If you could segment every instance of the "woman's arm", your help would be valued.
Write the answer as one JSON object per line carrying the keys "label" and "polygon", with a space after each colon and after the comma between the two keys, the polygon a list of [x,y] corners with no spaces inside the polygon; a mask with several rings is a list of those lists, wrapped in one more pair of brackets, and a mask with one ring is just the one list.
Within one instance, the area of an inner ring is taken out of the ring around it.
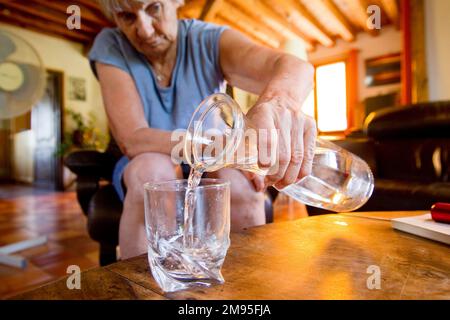
{"label": "woman's arm", "polygon": [[[220,63],[226,80],[232,85],[253,93],[260,95],[256,105],[249,111],[248,116],[255,128],[269,131],[267,136],[261,136],[258,140],[258,147],[261,160],[263,154],[270,154],[274,156],[270,162],[260,162],[260,166],[272,169],[266,177],[266,185],[273,185],[282,188],[297,181],[310,172],[314,153],[316,130],[315,121],[301,112],[301,107],[313,87],[314,69],[310,64],[291,55],[266,48],[255,44],[235,30],[225,30],[220,39]],[[274,129],[279,131],[276,139],[272,139],[269,132]]]}
{"label": "woman's arm", "polygon": [[129,74],[120,69],[106,64],[96,63],[96,67],[110,128],[122,152],[131,159],[139,154],[147,152],[156,152],[171,155],[172,149],[178,143],[171,140],[172,132],[151,128],[149,128],[144,113],[143,107],[140,98],[133,80]]}
{"label": "woman's arm", "polygon": [[240,33],[231,29],[227,29],[222,35],[220,41],[220,63],[225,77],[230,85],[258,95],[268,95],[271,89],[287,89],[295,99],[301,98],[306,99],[307,95],[312,88],[313,82],[314,68],[308,63],[291,55],[258,45],[254,43]]}

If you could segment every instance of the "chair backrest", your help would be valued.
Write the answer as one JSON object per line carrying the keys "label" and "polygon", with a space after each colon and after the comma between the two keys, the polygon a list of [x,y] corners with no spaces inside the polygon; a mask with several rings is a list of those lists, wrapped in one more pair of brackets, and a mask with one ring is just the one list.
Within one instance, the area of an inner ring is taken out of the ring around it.
{"label": "chair backrest", "polygon": [[114,162],[117,162],[123,155],[123,154],[120,149],[114,138],[112,134],[110,132],[110,140],[108,144],[106,151],[105,149],[105,154],[106,154],[114,159]]}

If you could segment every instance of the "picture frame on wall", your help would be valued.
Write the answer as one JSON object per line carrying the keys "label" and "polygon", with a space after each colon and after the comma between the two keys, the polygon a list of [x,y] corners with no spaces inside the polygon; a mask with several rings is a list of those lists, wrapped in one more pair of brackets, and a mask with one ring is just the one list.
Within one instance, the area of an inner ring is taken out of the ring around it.
{"label": "picture frame on wall", "polygon": [[365,66],[366,72],[365,83],[367,87],[373,87],[392,84],[400,84],[401,80],[401,55],[402,54],[398,53],[391,54],[382,56],[368,59],[365,60]]}
{"label": "picture frame on wall", "polygon": [[69,98],[70,100],[79,101],[86,101],[86,95],[87,97],[86,88],[86,80],[82,78],[73,77],[69,77],[68,82],[68,92]]}

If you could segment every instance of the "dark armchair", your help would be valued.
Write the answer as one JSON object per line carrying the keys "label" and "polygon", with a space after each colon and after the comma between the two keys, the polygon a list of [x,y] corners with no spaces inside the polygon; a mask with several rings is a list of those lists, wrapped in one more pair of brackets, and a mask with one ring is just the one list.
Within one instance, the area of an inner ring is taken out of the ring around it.
{"label": "dark armchair", "polygon": [[[122,212],[122,204],[112,184],[112,175],[115,164],[121,156],[121,153],[114,141],[112,140],[109,145],[107,150],[103,153],[95,151],[77,151],[68,155],[64,161],[66,166],[77,175],[77,198],[83,212],[87,217],[87,222],[88,232],[91,238],[100,243],[100,255],[99,259],[102,266],[115,262],[117,259],[116,252],[116,248],[118,244],[119,226],[120,219]],[[266,194],[265,206],[266,220],[269,223],[273,221],[273,210],[272,203],[278,193],[274,190],[269,190]]]}
{"label": "dark armchair", "polygon": [[111,141],[107,150],[103,153],[95,151],[76,151],[69,154],[65,159],[65,165],[77,176],[76,185],[77,198],[83,212],[87,217],[87,226],[88,232],[91,238],[100,243],[100,265],[106,265],[116,261],[116,247],[118,244],[119,224],[122,211],[122,204],[112,184],[112,175],[115,164],[121,156],[120,151],[114,141]]}
{"label": "dark armchair", "polygon": [[[375,177],[375,187],[372,197],[359,211],[423,210],[428,210],[435,202],[450,202],[450,100],[441,102],[425,103],[384,109],[370,114],[366,120],[363,133],[335,142],[344,148],[358,155],[369,163]],[[308,208],[308,212],[324,213],[317,209]]]}

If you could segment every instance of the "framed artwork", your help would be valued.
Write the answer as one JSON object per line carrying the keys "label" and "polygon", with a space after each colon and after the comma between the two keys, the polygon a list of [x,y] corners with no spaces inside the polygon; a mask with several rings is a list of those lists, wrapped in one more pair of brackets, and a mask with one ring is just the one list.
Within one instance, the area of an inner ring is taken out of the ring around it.
{"label": "framed artwork", "polygon": [[71,100],[82,101],[86,101],[86,80],[82,78],[70,77],[69,78],[68,88],[69,92],[69,99]]}
{"label": "framed artwork", "polygon": [[372,87],[390,84],[399,84],[401,80],[401,57],[400,53],[397,53],[369,59],[365,61],[366,74],[365,81],[366,86]]}

